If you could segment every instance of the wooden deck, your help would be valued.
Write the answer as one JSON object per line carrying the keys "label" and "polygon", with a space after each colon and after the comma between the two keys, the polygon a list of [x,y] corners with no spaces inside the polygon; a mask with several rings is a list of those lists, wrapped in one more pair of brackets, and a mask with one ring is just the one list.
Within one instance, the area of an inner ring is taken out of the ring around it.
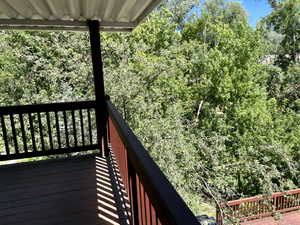
{"label": "wooden deck", "polygon": [[300,225],[300,212],[298,211],[293,211],[295,212],[291,212],[284,214],[282,214],[279,218],[275,220],[274,217],[269,217],[255,220],[242,223],[242,225]]}
{"label": "wooden deck", "polygon": [[107,225],[123,225],[128,224],[128,208],[124,208],[126,196],[122,188],[122,184],[118,185],[118,172],[113,164],[96,155],[89,155],[80,157],[48,160],[42,161],[0,166],[0,225]]}

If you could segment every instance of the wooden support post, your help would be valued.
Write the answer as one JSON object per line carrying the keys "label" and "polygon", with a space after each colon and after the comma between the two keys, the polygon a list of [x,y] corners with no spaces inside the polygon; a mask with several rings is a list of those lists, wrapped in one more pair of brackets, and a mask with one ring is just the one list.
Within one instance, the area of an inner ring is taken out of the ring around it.
{"label": "wooden support post", "polygon": [[97,136],[101,154],[107,156],[109,152],[107,140],[107,130],[106,128],[108,120],[108,115],[107,111],[104,85],[103,68],[103,64],[101,52],[100,31],[99,29],[100,25],[99,21],[95,20],[89,20],[88,22],[90,37],[91,52],[93,69],[95,91],[96,109]]}

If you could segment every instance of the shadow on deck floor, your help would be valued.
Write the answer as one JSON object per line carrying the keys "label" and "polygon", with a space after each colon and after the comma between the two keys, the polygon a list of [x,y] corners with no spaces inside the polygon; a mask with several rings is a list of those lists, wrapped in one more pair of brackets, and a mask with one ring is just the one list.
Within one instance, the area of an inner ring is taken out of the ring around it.
{"label": "shadow on deck floor", "polygon": [[57,159],[11,165],[0,166],[0,225],[120,225],[129,225],[129,209],[128,200],[122,184],[118,170],[112,158],[104,159],[99,156],[90,155],[73,158]]}

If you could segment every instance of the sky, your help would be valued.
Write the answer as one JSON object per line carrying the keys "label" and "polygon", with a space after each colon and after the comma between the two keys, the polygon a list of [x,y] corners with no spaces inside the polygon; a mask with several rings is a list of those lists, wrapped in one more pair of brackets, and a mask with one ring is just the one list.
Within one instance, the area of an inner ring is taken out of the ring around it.
{"label": "sky", "polygon": [[259,19],[269,14],[272,10],[267,0],[241,0],[238,2],[241,2],[242,6],[247,10],[249,17],[249,22],[251,25],[251,26],[255,27]]}

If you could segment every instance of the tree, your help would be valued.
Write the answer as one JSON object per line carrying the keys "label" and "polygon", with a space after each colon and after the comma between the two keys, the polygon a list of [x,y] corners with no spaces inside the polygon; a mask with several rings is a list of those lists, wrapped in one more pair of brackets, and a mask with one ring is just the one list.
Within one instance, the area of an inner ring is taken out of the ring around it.
{"label": "tree", "polygon": [[[271,73],[270,68],[260,63],[269,49],[260,31],[254,31],[247,23],[237,22],[234,26],[220,19],[213,22],[208,22],[201,17],[187,25],[183,32],[183,38],[195,49],[190,55],[198,57],[191,57],[192,68],[189,85],[191,86],[194,106],[194,116],[196,116],[197,103],[203,102],[201,109],[201,118],[192,133],[199,137],[197,148],[199,152],[199,161],[203,163],[199,168],[199,176],[202,177],[197,185],[199,193],[203,192],[207,184],[225,199],[234,199],[246,195],[253,195],[261,193],[266,193],[286,188],[293,188],[297,184],[296,173],[296,164],[293,160],[295,155],[291,150],[297,146],[296,141],[287,147],[288,130],[295,134],[300,125],[293,126],[284,122],[288,115],[278,109],[276,99],[269,99],[268,93],[269,77]],[[291,121],[297,118],[293,113],[289,113]],[[223,18],[214,14],[212,18]],[[281,85],[279,92],[281,95]]]}
{"label": "tree", "polygon": [[183,32],[183,39],[187,40],[188,39],[196,39],[201,40],[204,42],[209,43],[210,40],[214,41],[213,37],[210,36],[209,25],[215,23],[221,23],[228,24],[232,28],[237,30],[235,31],[239,31],[239,24],[248,24],[247,21],[248,17],[246,11],[242,7],[240,3],[236,2],[227,1],[221,0],[209,0],[205,1],[201,8],[201,17],[197,16],[192,18],[190,22],[184,27]]}
{"label": "tree", "polygon": [[300,50],[300,0],[286,0],[284,1],[269,1],[273,9],[272,13],[266,18],[266,21],[269,27],[269,28],[282,35],[283,35],[283,40],[282,38],[281,45],[282,49],[278,53],[278,63],[282,68],[286,70],[288,66],[292,63],[297,63],[297,56],[299,56]]}
{"label": "tree", "polygon": [[182,29],[188,18],[191,13],[191,9],[192,10],[198,7],[200,0],[184,0],[186,1],[178,0],[171,0],[167,1],[164,1],[158,9],[158,13],[167,9],[172,13],[172,22],[173,22],[178,25],[178,29]]}
{"label": "tree", "polygon": [[93,89],[85,87],[93,87],[93,80],[90,62],[90,52],[88,39],[88,35],[83,33],[69,32],[59,32],[7,31],[2,33],[2,44],[6,48],[1,48],[0,67],[1,85],[3,90],[0,94],[1,104],[5,105],[18,104],[29,104],[62,101],[72,101],[70,100],[93,98]]}
{"label": "tree", "polygon": [[246,11],[242,8],[241,4],[238,2],[219,0],[209,0],[204,3],[202,10],[203,17],[208,18],[215,22],[216,21],[221,21],[232,26],[234,26],[234,24],[238,22],[246,24],[247,20],[247,15]]}

